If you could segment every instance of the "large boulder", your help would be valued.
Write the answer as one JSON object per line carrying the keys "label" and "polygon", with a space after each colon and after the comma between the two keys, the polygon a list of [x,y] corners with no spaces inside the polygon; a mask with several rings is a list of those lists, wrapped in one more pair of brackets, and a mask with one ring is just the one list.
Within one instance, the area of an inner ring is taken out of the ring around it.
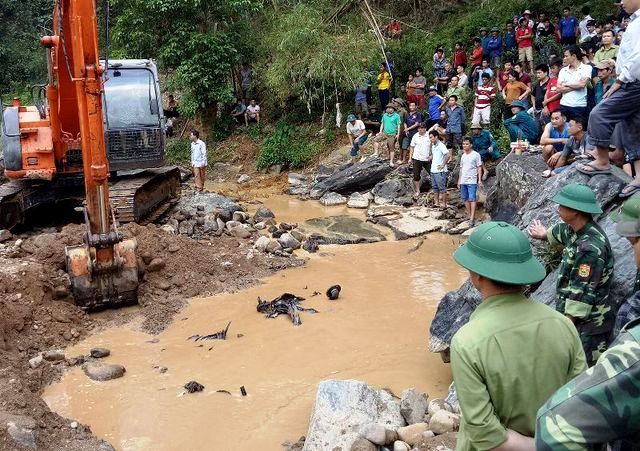
{"label": "large boulder", "polygon": [[404,420],[400,412],[400,405],[389,392],[382,390],[375,390],[363,382],[352,380],[325,380],[319,384],[303,451],[348,450],[364,433],[366,428],[373,422],[384,426],[388,429],[395,430],[405,425]]}
{"label": "large boulder", "polygon": [[358,218],[345,215],[332,217],[310,219],[301,224],[298,228],[300,232],[304,233],[308,238],[318,244],[338,244],[340,245],[377,242],[385,240],[385,236],[373,225]]}
{"label": "large boulder", "polygon": [[319,198],[325,193],[330,191],[337,192],[341,194],[350,194],[357,191],[360,192],[368,190],[384,179],[385,177],[393,168],[389,166],[388,161],[375,157],[371,157],[366,159],[363,163],[357,163],[346,167],[333,173],[326,178],[313,185],[310,192],[311,198]]}
{"label": "large boulder", "polygon": [[402,201],[414,193],[414,188],[411,179],[402,177],[404,178],[393,178],[381,181],[375,185],[371,192],[374,196],[374,202],[379,205],[382,205],[396,203],[403,203]]}
{"label": "large boulder", "polygon": [[347,198],[338,193],[332,192],[326,192],[318,201],[324,206],[328,206],[339,205],[347,203]]}
{"label": "large boulder", "polygon": [[[443,212],[438,210],[425,207],[413,207],[408,209],[401,209],[395,210],[392,208],[385,212],[383,209],[370,209],[368,213],[372,217],[371,221],[388,227],[393,231],[394,235],[397,240],[403,240],[414,237],[437,231],[448,225],[449,221],[443,218]],[[375,214],[379,214],[376,218]]]}
{"label": "large boulder", "polygon": [[510,153],[496,166],[496,181],[487,191],[487,201],[485,206],[486,210],[494,220],[500,220],[508,222],[512,222],[520,209],[524,206],[531,194],[544,184],[545,180],[541,174],[548,167],[539,154],[526,153],[520,156]]}
{"label": "large boulder", "polygon": [[[614,253],[615,261],[614,279],[612,285],[612,296],[619,304],[629,296],[635,278],[636,270],[632,249],[628,241],[615,233],[615,226],[608,217],[608,213],[619,205],[621,200],[617,196],[618,192],[630,179],[626,174],[617,168],[613,168],[613,175],[597,175],[590,177],[580,173],[573,166],[566,170],[548,180],[542,179],[536,189],[530,192],[526,201],[510,219],[512,223],[524,231],[534,220],[538,220],[548,227],[560,222],[557,205],[552,199],[563,186],[572,183],[584,183],[592,188],[605,213],[596,219],[609,238]],[[429,351],[447,353],[451,339],[460,327],[466,323],[480,301],[480,296],[468,280],[460,289],[446,294],[441,300],[430,328]],[[517,168],[519,163],[525,170],[533,164],[530,156],[524,158],[508,156],[498,167],[498,180],[495,186],[500,186],[500,190],[514,191],[524,186],[517,176],[504,176],[500,168],[506,161],[509,168],[508,175],[521,173]],[[553,267],[547,276],[530,297],[549,306],[555,307],[557,268]],[[531,240],[536,254],[547,264],[546,256],[551,254],[549,244],[545,241]],[[502,195],[494,193],[494,197]]]}
{"label": "large boulder", "polygon": [[206,215],[211,213],[215,213],[225,222],[232,220],[234,211],[242,211],[243,209],[240,205],[225,196],[213,193],[196,193],[191,196],[183,196],[175,207],[175,211],[196,211],[199,206],[201,210]]}

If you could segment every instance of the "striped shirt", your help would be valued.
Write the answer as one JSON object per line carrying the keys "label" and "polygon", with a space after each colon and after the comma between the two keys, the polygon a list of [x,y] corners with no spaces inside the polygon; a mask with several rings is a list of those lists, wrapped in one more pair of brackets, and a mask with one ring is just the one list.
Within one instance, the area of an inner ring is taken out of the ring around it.
{"label": "striped shirt", "polygon": [[479,86],[476,90],[476,96],[477,96],[475,104],[475,108],[479,109],[483,109],[491,105],[491,99],[496,98],[496,90],[494,86]]}

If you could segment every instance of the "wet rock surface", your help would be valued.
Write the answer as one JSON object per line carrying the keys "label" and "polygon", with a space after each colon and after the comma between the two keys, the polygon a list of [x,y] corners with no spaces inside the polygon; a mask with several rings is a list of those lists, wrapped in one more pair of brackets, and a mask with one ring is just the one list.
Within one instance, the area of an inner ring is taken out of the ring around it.
{"label": "wet rock surface", "polygon": [[82,365],[82,368],[85,374],[91,379],[95,381],[107,381],[124,376],[126,370],[125,370],[124,366],[116,364],[111,364],[95,361],[91,361]]}
{"label": "wet rock surface", "polygon": [[[361,439],[372,443],[361,437],[364,431],[365,426],[372,423],[381,425],[389,429],[396,429],[404,425],[404,420],[400,412],[399,403],[386,390],[376,390],[362,382],[351,380],[326,380],[319,383],[315,402],[304,447],[305,451],[319,451],[339,447],[344,450],[353,449],[352,445]],[[365,442],[360,441],[361,446],[367,446]]]}
{"label": "wet rock surface", "polygon": [[351,216],[337,216],[333,217],[310,219],[299,225],[299,230],[318,244],[349,244],[368,243],[384,241],[385,237],[378,229],[362,220]]}

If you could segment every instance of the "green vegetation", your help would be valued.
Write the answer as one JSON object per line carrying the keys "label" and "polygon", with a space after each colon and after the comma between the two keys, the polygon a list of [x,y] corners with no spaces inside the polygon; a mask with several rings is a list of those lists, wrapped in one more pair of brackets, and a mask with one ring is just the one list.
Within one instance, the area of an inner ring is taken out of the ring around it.
{"label": "green vegetation", "polygon": [[294,168],[302,166],[306,163],[318,153],[320,149],[319,145],[309,139],[308,131],[301,127],[293,125],[289,125],[283,122],[279,122],[274,133],[264,139],[257,162],[258,168],[264,169],[276,164],[289,164],[290,167]]}

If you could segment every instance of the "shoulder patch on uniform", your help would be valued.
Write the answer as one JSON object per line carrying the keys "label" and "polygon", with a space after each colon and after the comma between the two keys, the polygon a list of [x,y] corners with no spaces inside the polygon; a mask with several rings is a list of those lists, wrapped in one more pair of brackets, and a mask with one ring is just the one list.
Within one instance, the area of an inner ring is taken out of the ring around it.
{"label": "shoulder patch on uniform", "polygon": [[583,278],[588,278],[591,272],[591,267],[587,264],[581,264],[578,268],[578,275]]}

